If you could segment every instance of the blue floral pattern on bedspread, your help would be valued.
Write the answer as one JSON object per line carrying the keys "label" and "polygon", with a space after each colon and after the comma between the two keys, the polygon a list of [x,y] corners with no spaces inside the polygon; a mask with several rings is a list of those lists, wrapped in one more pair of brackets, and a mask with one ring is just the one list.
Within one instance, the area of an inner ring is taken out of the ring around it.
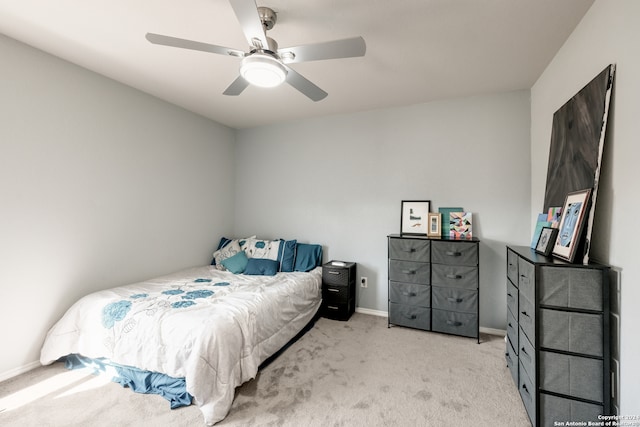
{"label": "blue floral pattern on bedspread", "polygon": [[105,328],[112,328],[116,321],[120,321],[125,318],[125,317],[131,308],[132,303],[130,301],[122,300],[117,302],[111,303],[104,307],[102,314],[102,323]]}
{"label": "blue floral pattern on bedspread", "polygon": [[[102,312],[102,326],[113,334],[111,339],[107,339],[105,343],[108,347],[112,347],[115,339],[123,333],[128,333],[134,330],[141,319],[136,320],[136,316],[161,316],[173,310],[182,310],[199,305],[199,301],[208,300],[215,296],[216,292],[210,289],[203,289],[202,286],[219,287],[226,287],[232,284],[228,282],[221,282],[211,283],[213,279],[198,278],[191,281],[172,285],[171,289],[160,289],[155,293],[134,293],[127,298],[112,302],[104,306]],[[121,326],[116,330],[116,325]]]}

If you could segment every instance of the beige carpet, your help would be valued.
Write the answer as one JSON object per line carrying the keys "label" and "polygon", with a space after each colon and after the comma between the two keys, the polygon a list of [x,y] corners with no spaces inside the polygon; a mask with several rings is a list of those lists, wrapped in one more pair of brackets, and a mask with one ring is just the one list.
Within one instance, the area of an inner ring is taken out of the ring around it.
{"label": "beige carpet", "polygon": [[[239,387],[230,414],[217,426],[522,426],[529,425],[523,406],[505,363],[503,337],[481,334],[481,345],[474,339],[425,332],[399,327],[387,328],[387,319],[356,313],[347,323],[320,318],[308,332],[259,372],[257,378]],[[195,405],[171,411],[168,402],[158,396],[136,394],[118,385],[78,371],[68,371],[60,363],[40,368],[0,384],[0,426],[202,426],[203,418]]]}

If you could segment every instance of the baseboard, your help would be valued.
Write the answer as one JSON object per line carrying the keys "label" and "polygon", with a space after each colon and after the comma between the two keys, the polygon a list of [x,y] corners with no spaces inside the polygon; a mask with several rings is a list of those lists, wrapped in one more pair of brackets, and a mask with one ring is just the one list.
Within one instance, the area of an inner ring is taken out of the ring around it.
{"label": "baseboard", "polygon": [[34,369],[40,367],[41,365],[39,361],[35,361],[26,365],[1,373],[0,374],[0,382],[1,382],[19,375]]}
{"label": "baseboard", "polygon": [[358,313],[366,314],[371,315],[382,317],[388,317],[388,313],[385,311],[376,310],[365,308],[356,307],[355,310]]}
{"label": "baseboard", "polygon": [[481,333],[490,334],[488,335],[506,336],[506,330],[497,329],[484,327],[480,327],[479,329]]}

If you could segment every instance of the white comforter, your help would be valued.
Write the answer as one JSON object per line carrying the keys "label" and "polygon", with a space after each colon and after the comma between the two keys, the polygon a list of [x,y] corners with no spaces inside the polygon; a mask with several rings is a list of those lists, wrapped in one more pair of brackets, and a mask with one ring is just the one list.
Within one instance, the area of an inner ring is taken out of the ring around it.
{"label": "white comforter", "polygon": [[309,273],[279,273],[275,276],[244,276],[216,270],[214,266],[205,266],[146,281],[90,294],[73,305],[48,333],[41,352],[41,364],[49,364],[66,355],[76,353],[92,358],[105,357],[116,363],[185,378],[188,392],[193,395],[204,416],[205,422],[210,425],[222,420],[227,414],[233,401],[235,387],[255,377],[260,364],[299,332],[313,317],[319,307],[321,299],[321,267]]}

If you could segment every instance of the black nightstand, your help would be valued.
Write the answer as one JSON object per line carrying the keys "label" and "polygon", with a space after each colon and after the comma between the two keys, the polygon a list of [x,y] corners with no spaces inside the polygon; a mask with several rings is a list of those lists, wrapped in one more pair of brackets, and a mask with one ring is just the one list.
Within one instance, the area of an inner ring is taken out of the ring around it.
{"label": "black nightstand", "polygon": [[356,263],[351,262],[331,261],[322,266],[322,299],[321,314],[325,317],[337,320],[348,320],[355,310],[355,303]]}

